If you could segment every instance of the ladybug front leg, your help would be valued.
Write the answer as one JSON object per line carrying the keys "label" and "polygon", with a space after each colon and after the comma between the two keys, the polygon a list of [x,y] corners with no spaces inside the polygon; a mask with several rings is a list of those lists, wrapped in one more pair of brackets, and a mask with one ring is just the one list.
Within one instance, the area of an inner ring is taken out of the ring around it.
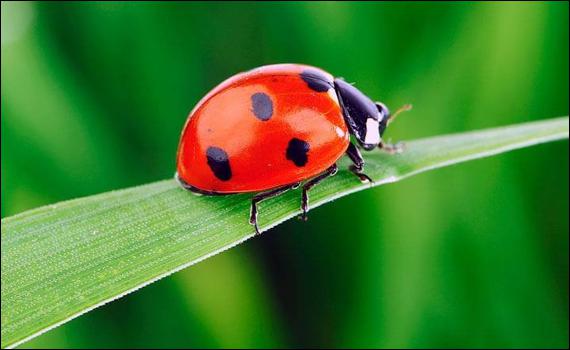
{"label": "ladybug front leg", "polygon": [[350,143],[346,152],[346,153],[354,164],[349,167],[350,171],[359,177],[360,181],[364,183],[368,182],[373,183],[374,181],[367,175],[362,172],[365,163],[363,158],[360,152],[354,143]]}
{"label": "ladybug front leg", "polygon": [[405,147],[404,143],[400,142],[398,142],[394,144],[390,143],[386,143],[382,141],[378,144],[378,148],[390,154],[398,154],[403,152],[405,148]]}
{"label": "ladybug front leg", "polygon": [[254,225],[256,235],[260,234],[257,222],[257,215],[258,213],[257,208],[257,204],[262,201],[270,198],[275,197],[291,189],[299,188],[300,183],[294,183],[296,184],[287,185],[271,190],[264,192],[258,193],[252,198],[250,216],[250,221],[249,219],[250,224]]}
{"label": "ladybug front leg", "polygon": [[326,171],[319,175],[306,182],[303,186],[302,193],[302,202],[301,204],[302,214],[300,218],[304,221],[308,220],[307,219],[308,205],[309,200],[308,195],[308,191],[323,180],[327,178],[336,174],[338,169],[337,165],[333,163],[333,165],[326,170]]}

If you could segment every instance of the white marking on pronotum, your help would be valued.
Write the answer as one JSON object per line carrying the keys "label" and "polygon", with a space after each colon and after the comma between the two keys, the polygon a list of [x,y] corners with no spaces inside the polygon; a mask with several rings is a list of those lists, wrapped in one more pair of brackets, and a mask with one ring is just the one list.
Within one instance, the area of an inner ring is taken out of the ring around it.
{"label": "white marking on pronotum", "polygon": [[379,126],[379,122],[376,120],[372,118],[368,118],[366,122],[366,133],[364,143],[369,144],[378,144],[380,141]]}

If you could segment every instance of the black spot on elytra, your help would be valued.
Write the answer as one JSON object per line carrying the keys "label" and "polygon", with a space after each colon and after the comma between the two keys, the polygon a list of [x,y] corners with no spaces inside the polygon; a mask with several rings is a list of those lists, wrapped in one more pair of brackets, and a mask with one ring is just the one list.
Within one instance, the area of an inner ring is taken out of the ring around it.
{"label": "black spot on elytra", "polygon": [[286,152],[286,158],[292,161],[296,166],[301,167],[307,163],[308,159],[307,153],[309,152],[310,147],[309,143],[299,139],[294,138],[289,141],[288,146]]}
{"label": "black spot on elytra", "polygon": [[301,77],[307,84],[312,90],[319,92],[325,92],[329,90],[329,89],[333,87],[333,83],[328,80],[326,76],[319,72],[320,71],[314,70],[309,69],[304,71],[300,74]]}
{"label": "black spot on elytra", "polygon": [[207,158],[207,162],[210,168],[214,174],[217,178],[223,181],[227,181],[232,178],[232,174],[231,169],[227,153],[221,148],[212,146],[207,148],[206,154]]}
{"label": "black spot on elytra", "polygon": [[273,103],[271,99],[267,94],[263,93],[256,93],[251,96],[252,107],[252,111],[257,118],[262,121],[267,121],[272,117],[273,113]]}

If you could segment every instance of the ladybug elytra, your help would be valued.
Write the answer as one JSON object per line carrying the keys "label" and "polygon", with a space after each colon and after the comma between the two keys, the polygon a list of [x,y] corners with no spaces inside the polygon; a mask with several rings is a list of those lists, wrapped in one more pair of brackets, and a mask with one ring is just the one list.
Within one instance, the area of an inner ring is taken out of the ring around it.
{"label": "ladybug elytra", "polygon": [[[190,113],[182,132],[177,157],[177,169],[176,178],[183,187],[195,193],[207,195],[219,195],[250,192],[259,192],[252,197],[250,221],[258,235],[257,216],[257,204],[261,201],[297,187],[303,182],[301,207],[304,220],[308,210],[308,190],[323,180],[337,172],[336,162],[346,153],[354,164],[349,168],[363,182],[372,181],[363,171],[364,161],[359,149],[371,150],[377,147],[396,152],[396,147],[383,142],[382,137],[387,125],[400,111],[392,115],[384,104],[372,101],[354,86],[318,68],[295,64],[279,64],[260,67],[234,76],[221,83],[205,96]],[[359,147],[349,139],[353,135]]]}

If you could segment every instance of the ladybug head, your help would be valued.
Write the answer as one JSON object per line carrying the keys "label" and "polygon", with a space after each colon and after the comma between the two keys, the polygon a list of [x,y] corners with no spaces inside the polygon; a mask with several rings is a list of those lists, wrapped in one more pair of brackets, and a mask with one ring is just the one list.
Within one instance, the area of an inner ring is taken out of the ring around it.
{"label": "ladybug head", "polygon": [[379,125],[379,133],[382,137],[388,124],[388,121],[393,118],[392,117],[389,110],[386,105],[381,102],[376,102],[375,104],[380,114]]}
{"label": "ladybug head", "polygon": [[366,150],[372,150],[380,144],[382,135],[386,128],[390,113],[386,106],[381,103],[375,103],[354,86],[337,77],[334,82],[336,92],[339,99],[345,120],[351,132],[355,137],[359,144]]}

